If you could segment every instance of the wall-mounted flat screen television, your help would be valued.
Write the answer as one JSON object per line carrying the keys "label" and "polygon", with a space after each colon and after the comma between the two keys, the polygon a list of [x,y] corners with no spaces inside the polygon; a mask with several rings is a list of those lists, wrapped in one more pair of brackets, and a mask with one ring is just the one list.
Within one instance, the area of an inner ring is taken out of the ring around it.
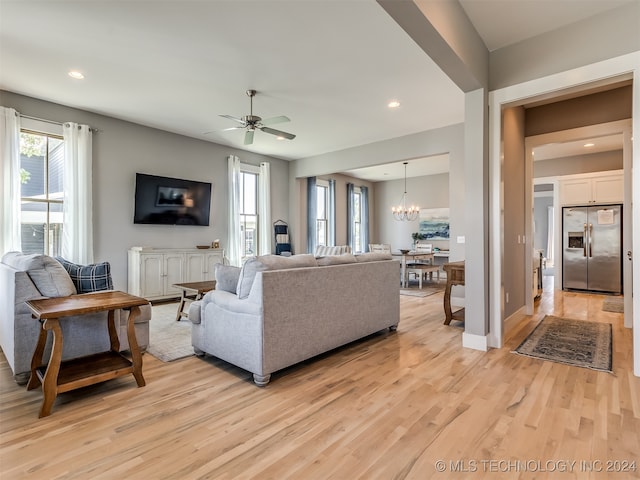
{"label": "wall-mounted flat screen television", "polygon": [[209,226],[211,194],[211,183],[136,173],[134,224],[192,225]]}

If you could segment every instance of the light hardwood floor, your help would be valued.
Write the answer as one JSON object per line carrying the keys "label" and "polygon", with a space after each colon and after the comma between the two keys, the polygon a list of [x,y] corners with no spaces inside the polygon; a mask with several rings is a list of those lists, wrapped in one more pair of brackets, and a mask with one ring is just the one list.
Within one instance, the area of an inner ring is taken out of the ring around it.
{"label": "light hardwood floor", "polygon": [[[397,333],[382,333],[276,374],[265,389],[256,388],[246,372],[212,358],[189,358],[165,364],[146,354],[144,358],[145,387],[137,389],[133,376],[59,395],[51,417],[37,418],[42,393],[15,385],[3,356],[0,362],[0,479],[79,479],[277,479],[578,478],[640,479],[640,379],[632,375],[631,331],[622,327],[622,314],[601,312],[603,296],[546,292],[532,317],[522,317],[502,349],[480,352],[461,348],[461,327],[443,325],[442,293],[423,298],[401,296],[401,321]],[[523,357],[510,353],[546,314],[614,324],[614,375]],[[635,461],[636,471],[614,473],[628,464]]]}

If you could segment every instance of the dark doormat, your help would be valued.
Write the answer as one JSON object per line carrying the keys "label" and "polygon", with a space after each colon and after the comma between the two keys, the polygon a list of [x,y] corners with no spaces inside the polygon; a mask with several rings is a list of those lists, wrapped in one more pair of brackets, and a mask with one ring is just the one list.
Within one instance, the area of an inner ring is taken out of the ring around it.
{"label": "dark doormat", "polygon": [[602,310],[604,311],[620,313],[624,313],[624,296],[617,296],[615,297],[609,297],[604,300]]}
{"label": "dark doormat", "polygon": [[601,371],[612,373],[612,326],[608,323],[600,323],[561,318],[553,316],[545,316],[539,324],[517,348],[513,353],[534,358]]}

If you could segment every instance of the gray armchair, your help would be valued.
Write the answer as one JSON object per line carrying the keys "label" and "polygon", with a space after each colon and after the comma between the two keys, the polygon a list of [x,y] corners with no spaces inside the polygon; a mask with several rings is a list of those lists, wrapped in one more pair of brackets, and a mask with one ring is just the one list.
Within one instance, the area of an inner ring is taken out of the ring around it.
{"label": "gray armchair", "polygon": [[[32,317],[25,301],[37,298],[66,296],[77,293],[77,289],[67,271],[58,261],[49,256],[34,254],[28,255],[17,252],[9,252],[3,256],[0,265],[0,345],[17,383],[22,384],[27,382],[30,374],[31,358],[39,335],[40,323]],[[107,312],[98,312],[70,318],[61,323],[64,337],[63,352],[63,360],[84,356],[109,350],[110,346],[107,324]],[[151,304],[141,307],[141,314],[136,321],[135,328],[137,341],[142,351],[146,350],[149,342],[149,321],[151,317]],[[129,311],[117,310],[114,313],[115,324],[120,342],[120,350],[124,351],[129,349],[126,328]],[[44,357],[48,359],[52,339],[48,338]]]}

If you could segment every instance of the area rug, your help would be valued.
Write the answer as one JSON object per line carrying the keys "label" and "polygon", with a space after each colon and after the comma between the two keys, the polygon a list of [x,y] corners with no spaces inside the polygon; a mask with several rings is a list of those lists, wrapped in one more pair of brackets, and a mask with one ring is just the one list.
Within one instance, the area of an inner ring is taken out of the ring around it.
{"label": "area rug", "polygon": [[611,324],[566,319],[553,316],[545,316],[535,329],[517,348],[513,353],[549,361],[601,371],[612,372],[612,328]]}
{"label": "area rug", "polygon": [[606,298],[603,302],[602,310],[609,312],[624,313],[624,297],[620,296],[610,297]]}
{"label": "area rug", "polygon": [[426,297],[444,291],[446,285],[437,285],[428,287],[424,287],[420,290],[417,286],[414,288],[400,288],[400,295],[419,297]]}
{"label": "area rug", "polygon": [[195,354],[191,343],[191,323],[188,319],[182,318],[179,322],[175,319],[178,307],[178,303],[169,303],[167,304],[154,305],[152,308],[152,317],[150,323],[150,338],[147,352],[153,356],[164,362],[168,362]]}

